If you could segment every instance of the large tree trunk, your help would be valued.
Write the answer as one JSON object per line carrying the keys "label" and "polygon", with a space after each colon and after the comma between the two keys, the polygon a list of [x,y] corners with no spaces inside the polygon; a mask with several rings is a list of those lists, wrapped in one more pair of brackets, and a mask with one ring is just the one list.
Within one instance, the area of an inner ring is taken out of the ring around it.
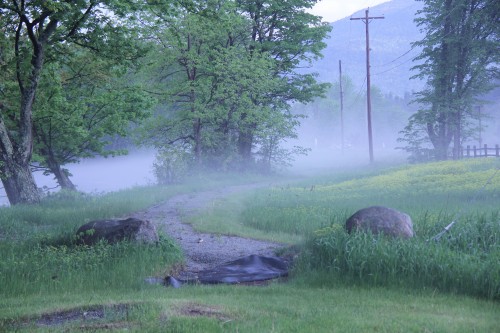
{"label": "large tree trunk", "polygon": [[3,185],[8,198],[11,205],[22,204],[28,204],[39,203],[41,198],[31,171],[29,165],[23,165],[10,160],[7,164],[4,159],[4,163],[1,168]]}
{"label": "large tree trunk", "polygon": [[238,141],[238,152],[240,156],[242,164],[241,165],[242,169],[245,169],[252,164],[252,151],[253,141],[254,137],[253,130],[249,128],[239,130]]}
{"label": "large tree trunk", "polygon": [[76,187],[72,182],[69,177],[68,170],[64,169],[59,166],[57,170],[52,170],[57,181],[61,188],[67,190],[76,191]]}
{"label": "large tree trunk", "polygon": [[[32,110],[39,79],[40,79],[44,60],[44,47],[49,37],[56,29],[58,21],[54,20],[49,21],[44,29],[35,30],[36,24],[28,23],[21,17],[16,32],[15,46],[17,79],[21,95],[19,118],[16,138],[11,138],[9,130],[0,115],[0,156],[2,165],[0,166],[2,181],[11,206],[23,203],[30,204],[40,202],[41,197],[30,169],[30,165],[33,149],[33,129]],[[25,81],[21,72],[22,57],[20,52],[21,32],[24,24],[33,49],[31,60],[31,72]],[[44,13],[39,19],[41,23],[48,17],[49,13]]]}
{"label": "large tree trunk", "polygon": [[452,139],[453,135],[453,130],[448,124],[449,121],[446,112],[441,112],[435,121],[427,123],[427,132],[429,136],[431,142],[434,148],[436,160],[448,160],[448,149]]}
{"label": "large tree trunk", "polygon": [[69,173],[68,170],[62,168],[60,164],[53,158],[51,157],[47,162],[50,170],[53,174],[55,177],[57,182],[61,188],[62,189],[70,190],[72,191],[76,191],[76,187],[72,182],[69,177]]}
{"label": "large tree trunk", "polygon": [[200,118],[196,118],[193,122],[193,126],[194,148],[194,152],[196,166],[200,168],[202,165],[202,132],[201,120]]}
{"label": "large tree trunk", "polygon": [[[40,202],[41,197],[32,174],[29,163],[31,156],[31,150],[26,151],[18,148],[12,144],[5,124],[0,115],[0,174],[5,191],[11,205],[23,203],[31,204]],[[33,146],[29,145],[30,149]]]}

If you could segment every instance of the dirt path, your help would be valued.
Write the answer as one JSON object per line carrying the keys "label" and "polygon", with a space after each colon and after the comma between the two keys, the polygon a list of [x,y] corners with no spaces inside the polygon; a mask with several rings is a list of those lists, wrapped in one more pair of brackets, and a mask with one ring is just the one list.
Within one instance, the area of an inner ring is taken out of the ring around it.
{"label": "dirt path", "polygon": [[165,202],[133,215],[138,218],[154,221],[158,227],[172,237],[181,247],[185,255],[186,265],[185,270],[190,273],[195,273],[201,270],[209,269],[226,262],[234,260],[247,255],[254,254],[271,256],[275,255],[275,251],[283,246],[282,244],[231,236],[217,235],[197,232],[190,225],[183,223],[183,219],[197,214],[216,200],[240,192],[269,186],[269,184],[252,184],[232,186],[215,190],[179,195],[173,197]]}

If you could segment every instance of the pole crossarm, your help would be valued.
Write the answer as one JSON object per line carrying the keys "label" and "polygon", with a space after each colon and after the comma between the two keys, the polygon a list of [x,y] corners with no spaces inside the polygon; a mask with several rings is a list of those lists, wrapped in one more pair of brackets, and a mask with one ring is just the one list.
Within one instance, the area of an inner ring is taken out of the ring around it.
{"label": "pole crossarm", "polygon": [[383,16],[379,16],[377,17],[364,17],[354,18],[350,18],[350,20],[362,20],[366,23],[367,18],[368,20],[375,19],[385,19],[385,17]]}

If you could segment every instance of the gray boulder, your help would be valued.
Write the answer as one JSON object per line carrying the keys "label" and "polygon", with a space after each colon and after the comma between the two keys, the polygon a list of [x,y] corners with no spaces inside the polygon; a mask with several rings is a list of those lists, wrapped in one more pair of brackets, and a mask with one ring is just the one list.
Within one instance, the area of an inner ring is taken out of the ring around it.
{"label": "gray boulder", "polygon": [[135,218],[129,218],[122,220],[100,220],[92,221],[81,226],[76,232],[79,242],[88,245],[94,244],[103,239],[112,244],[124,240],[129,240],[144,243],[155,243],[159,241],[158,234],[155,225],[149,221]]}
{"label": "gray boulder", "polygon": [[410,216],[406,214],[390,208],[379,206],[365,208],[360,210],[347,219],[346,224],[347,233],[358,230],[368,230],[375,234],[383,233],[383,234],[395,237],[410,238],[414,236],[413,225]]}

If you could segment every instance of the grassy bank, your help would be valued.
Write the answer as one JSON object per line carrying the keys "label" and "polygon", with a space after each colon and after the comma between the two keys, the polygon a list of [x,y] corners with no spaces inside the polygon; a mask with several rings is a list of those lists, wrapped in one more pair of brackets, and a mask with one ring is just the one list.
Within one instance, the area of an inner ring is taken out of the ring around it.
{"label": "grassy bank", "polygon": [[178,194],[211,189],[241,182],[262,181],[262,178],[250,175],[245,178],[228,175],[206,175],[194,177],[184,184],[167,187],[138,187],[125,191],[96,195],[66,192],[61,192],[48,196],[40,205],[5,207],[0,208],[0,295],[4,297],[27,297],[34,294],[45,295],[70,292],[75,293],[91,290],[97,292],[113,290],[117,293],[127,290],[136,290],[144,287],[143,279],[148,276],[164,276],[166,271],[182,260],[182,255],[176,245],[165,235],[161,235],[159,244],[155,246],[142,246],[124,242],[114,246],[104,243],[91,247],[76,244],[75,234],[80,225],[96,219],[125,217],[130,213],[144,209]]}
{"label": "grassy bank", "polygon": [[[339,281],[372,286],[398,286],[414,288],[427,288],[500,300],[500,182],[499,161],[495,159],[483,160],[452,161],[385,170],[376,175],[369,175],[332,184],[319,182],[287,187],[260,193],[247,202],[247,208],[242,212],[243,224],[262,230],[305,236],[306,242],[300,263],[297,268],[297,274],[314,271],[329,271],[333,285]],[[344,228],[345,220],[357,210],[372,205],[388,206],[408,213],[413,220],[416,237],[408,241],[364,234],[348,235]],[[436,242],[431,239],[452,221],[456,222],[452,229]]]}
{"label": "grassy bank", "polygon": [[[479,159],[472,161],[450,162],[327,175],[293,182],[280,181],[281,185],[217,201],[192,222],[200,229],[283,241],[290,244],[301,244],[301,252],[291,278],[287,283],[274,283],[265,287],[225,286],[191,286],[175,290],[143,283],[144,276],[164,274],[182,258],[173,241],[164,236],[158,246],[146,247],[123,243],[116,246],[101,244],[93,248],[74,245],[71,237],[78,226],[91,219],[123,216],[179,193],[212,188],[236,182],[264,181],[262,178],[197,180],[190,184],[166,188],[141,188],[99,196],[54,196],[39,206],[0,208],[0,331],[47,332],[88,331],[183,332],[499,332],[500,230],[500,179],[499,162],[494,159]],[[384,205],[407,212],[413,219],[416,238],[406,242],[361,234],[349,237],[343,230],[344,220],[358,209],[373,205]],[[427,242],[455,218],[457,224],[438,242]],[[46,325],[51,316],[63,316],[73,312],[75,318],[55,325]],[[88,313],[103,313],[93,319]]]}
{"label": "grassy bank", "polygon": [[[297,275],[309,274],[311,279],[322,272],[328,272],[332,284],[347,282],[371,286],[396,286],[410,288],[426,288],[499,300],[500,296],[500,164],[497,159],[476,159],[458,162],[452,161],[366,171],[358,174],[340,174],[307,179],[295,184],[283,185],[259,191],[252,195],[224,200],[212,207],[209,213],[194,219],[193,223],[203,230],[246,235],[291,243],[305,243],[295,271]],[[384,237],[364,234],[349,236],[344,230],[344,224],[347,218],[359,209],[374,205],[388,206],[408,213],[413,220],[416,237],[408,241],[388,239]],[[456,222],[452,229],[438,241],[431,240],[452,221]],[[232,213],[227,215],[228,206]]]}

